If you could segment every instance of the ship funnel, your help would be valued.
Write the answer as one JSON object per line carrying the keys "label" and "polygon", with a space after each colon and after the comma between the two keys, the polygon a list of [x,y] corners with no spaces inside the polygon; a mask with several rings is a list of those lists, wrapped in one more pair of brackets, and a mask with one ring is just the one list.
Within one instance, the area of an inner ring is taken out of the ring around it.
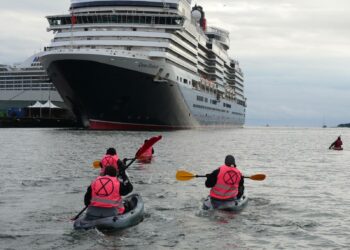
{"label": "ship funnel", "polygon": [[206,17],[205,19],[205,14],[202,7],[200,6],[195,5],[192,9],[191,15],[192,13],[192,18],[198,23],[203,30],[205,32],[207,28]]}

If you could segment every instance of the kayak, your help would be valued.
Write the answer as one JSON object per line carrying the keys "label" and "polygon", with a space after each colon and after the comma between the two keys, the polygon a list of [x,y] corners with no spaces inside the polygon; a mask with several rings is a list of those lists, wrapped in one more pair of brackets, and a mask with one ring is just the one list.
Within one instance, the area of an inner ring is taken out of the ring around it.
{"label": "kayak", "polygon": [[153,156],[142,156],[140,157],[136,160],[140,163],[144,163],[146,164],[151,163]]}
{"label": "kayak", "polygon": [[336,150],[343,150],[343,148],[341,147],[334,147],[331,149]]}
{"label": "kayak", "polygon": [[211,210],[216,209],[220,210],[233,211],[238,211],[242,209],[243,209],[248,202],[248,197],[246,193],[246,191],[241,197],[240,199],[236,199],[228,201],[220,201],[211,199],[210,196],[207,197],[203,203],[203,207],[201,207],[205,210]]}
{"label": "kayak", "polygon": [[94,219],[88,218],[85,214],[85,216],[76,220],[74,224],[74,229],[88,229],[95,228],[99,229],[116,230],[124,229],[138,224],[143,220],[144,210],[144,204],[142,199],[139,194],[132,194],[132,195],[125,197],[123,200],[124,203],[128,202],[132,206],[130,210],[123,214],[115,216]]}

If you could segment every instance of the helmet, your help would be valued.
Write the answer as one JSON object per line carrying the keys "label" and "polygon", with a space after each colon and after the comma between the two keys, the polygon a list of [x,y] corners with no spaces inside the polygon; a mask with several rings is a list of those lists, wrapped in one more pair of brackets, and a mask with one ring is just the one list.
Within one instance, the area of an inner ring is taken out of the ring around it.
{"label": "helmet", "polygon": [[231,155],[227,155],[225,158],[225,165],[230,166],[236,166],[235,162],[235,158]]}
{"label": "helmet", "polygon": [[106,154],[111,155],[116,155],[117,153],[116,154],[116,149],[114,148],[108,148],[106,152]]}
{"label": "helmet", "polygon": [[108,166],[105,168],[105,172],[104,174],[109,176],[114,177],[117,175],[117,172],[116,168],[115,168],[112,166]]}

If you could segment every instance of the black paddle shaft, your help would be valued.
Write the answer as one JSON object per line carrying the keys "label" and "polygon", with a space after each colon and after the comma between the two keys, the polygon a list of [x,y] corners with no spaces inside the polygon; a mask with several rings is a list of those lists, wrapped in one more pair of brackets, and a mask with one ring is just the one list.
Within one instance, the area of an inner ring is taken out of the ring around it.
{"label": "black paddle shaft", "polygon": [[82,213],[89,207],[87,206],[85,206],[75,217],[70,220],[74,221],[79,218]]}

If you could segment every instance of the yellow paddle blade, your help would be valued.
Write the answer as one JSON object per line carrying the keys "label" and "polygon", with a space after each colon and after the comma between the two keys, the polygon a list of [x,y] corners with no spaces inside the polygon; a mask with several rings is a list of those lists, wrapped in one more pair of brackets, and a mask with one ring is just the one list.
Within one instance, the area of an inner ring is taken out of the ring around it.
{"label": "yellow paddle blade", "polygon": [[260,181],[264,180],[266,177],[266,175],[264,174],[257,174],[253,175],[247,178],[254,180],[259,181]]}
{"label": "yellow paddle blade", "polygon": [[192,179],[196,177],[195,175],[189,172],[181,170],[178,170],[176,174],[176,179],[180,181],[187,181]]}
{"label": "yellow paddle blade", "polygon": [[100,161],[99,160],[95,160],[93,163],[93,168],[100,168],[101,166],[100,165]]}

